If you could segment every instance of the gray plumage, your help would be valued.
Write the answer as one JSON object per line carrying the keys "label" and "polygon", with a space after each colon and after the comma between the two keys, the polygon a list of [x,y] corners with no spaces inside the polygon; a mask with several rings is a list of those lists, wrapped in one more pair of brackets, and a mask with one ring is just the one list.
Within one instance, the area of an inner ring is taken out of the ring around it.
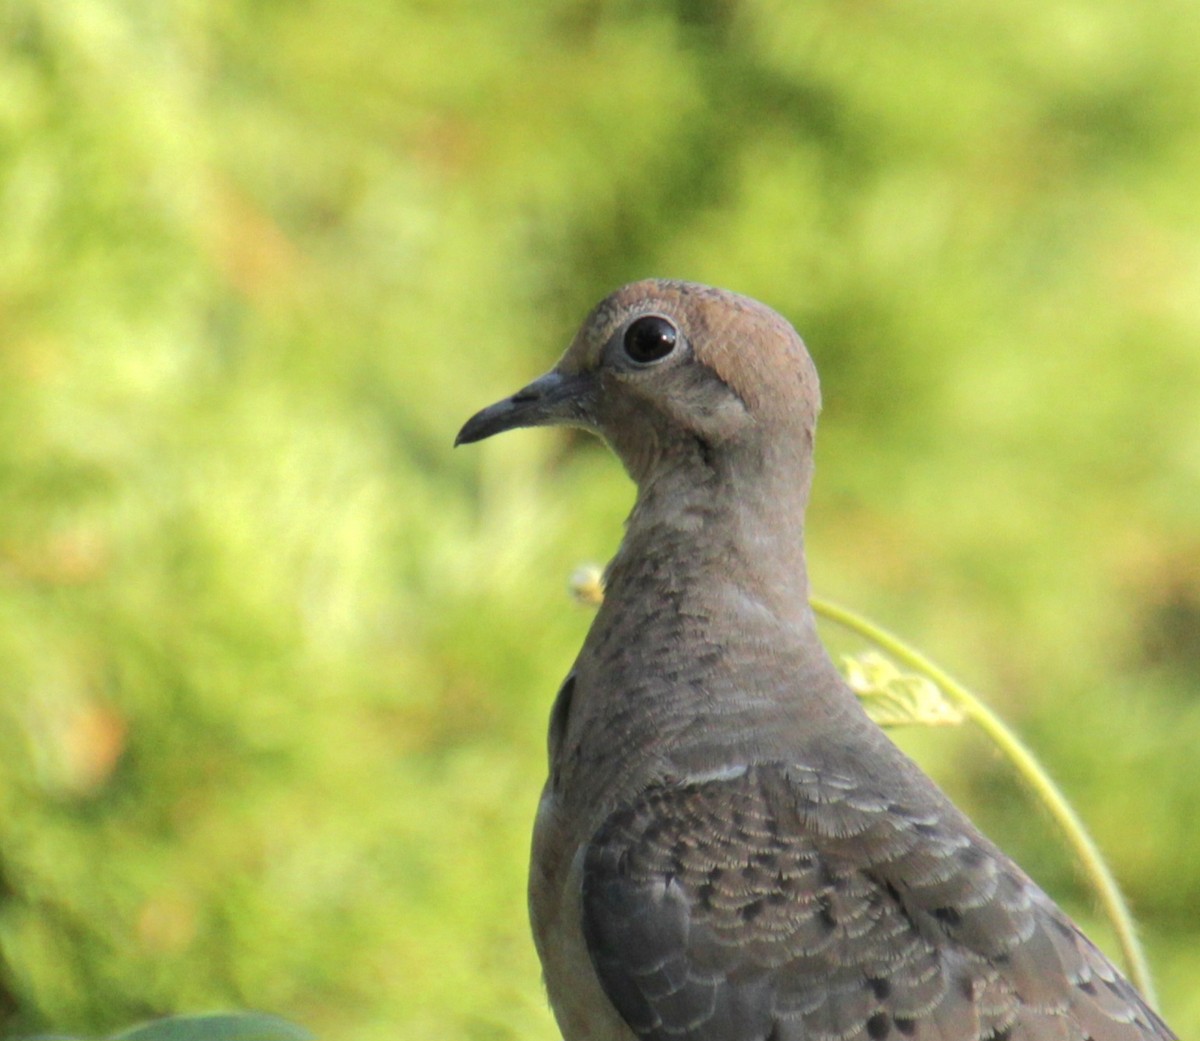
{"label": "gray plumage", "polygon": [[819,396],[816,372],[803,343],[786,321],[760,303],[720,290],[680,282],[646,281],[625,287],[597,305],[552,373],[470,419],[458,439],[468,443],[517,426],[568,424],[595,431],[611,445],[639,487],[624,540],[606,575],[606,597],[551,713],[550,773],[537,814],[530,879],[531,920],[550,999],[566,1041],[1163,1041],[1176,1037],[1102,954],[1026,875],[979,832],[865,714],[820,644],[808,600],[803,534]]}

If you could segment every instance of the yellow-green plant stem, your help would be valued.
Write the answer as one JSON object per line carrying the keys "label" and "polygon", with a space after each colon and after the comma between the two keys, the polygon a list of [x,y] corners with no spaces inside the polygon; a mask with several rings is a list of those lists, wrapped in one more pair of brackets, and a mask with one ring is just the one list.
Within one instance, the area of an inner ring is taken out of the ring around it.
{"label": "yellow-green plant stem", "polygon": [[906,666],[928,677],[965,715],[976,723],[998,747],[1047,808],[1080,862],[1084,875],[1096,894],[1116,933],[1131,980],[1153,1007],[1157,1004],[1146,958],[1137,936],[1135,923],[1112,874],[1078,816],[1058,788],[1026,747],[997,716],[964,687],[931,661],[891,633],[853,612],[823,599],[814,597],[809,600],[815,613],[866,638]]}

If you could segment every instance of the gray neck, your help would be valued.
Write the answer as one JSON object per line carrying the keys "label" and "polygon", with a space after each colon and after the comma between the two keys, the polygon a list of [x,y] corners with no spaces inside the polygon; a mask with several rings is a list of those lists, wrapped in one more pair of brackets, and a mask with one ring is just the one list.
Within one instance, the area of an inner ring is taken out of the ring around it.
{"label": "gray neck", "polygon": [[808,473],[796,473],[792,480],[753,480],[740,488],[720,466],[676,467],[641,486],[624,542],[609,569],[605,599],[576,663],[569,716],[557,738],[551,729],[552,772],[597,800],[635,789],[652,778],[715,771],[733,764],[789,757],[808,738],[819,740],[862,715],[819,642],[808,600],[803,551],[803,513],[808,491]]}
{"label": "gray neck", "polygon": [[811,625],[804,546],[804,518],[813,474],[808,450],[801,459],[772,459],[744,450],[736,454],[727,451],[703,460],[697,455],[642,482],[622,546],[610,567],[608,582],[611,595],[618,600],[641,595],[647,582],[646,561],[655,561],[662,581],[682,586],[692,597],[712,597],[723,591],[740,594],[794,628],[806,629]]}

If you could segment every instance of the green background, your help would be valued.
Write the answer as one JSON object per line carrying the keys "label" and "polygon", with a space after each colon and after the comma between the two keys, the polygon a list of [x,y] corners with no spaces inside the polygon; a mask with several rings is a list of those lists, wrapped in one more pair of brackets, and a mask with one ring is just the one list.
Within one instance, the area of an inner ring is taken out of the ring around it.
{"label": "green background", "polygon": [[[978,689],[1026,736],[1094,829],[1141,918],[1165,1013],[1181,1036],[1200,1036],[1200,7],[1190,0],[932,0],[620,2],[304,0],[7,0],[0,21],[0,1029],[102,1031],[171,1011],[250,1007],[289,1016],[331,1039],[553,1039],[524,917],[524,873],[549,703],[590,619],[566,594],[569,573],[614,551],[632,488],[600,445],[562,433],[523,432],[452,454],[452,436],[467,415],[549,367],[592,302],[622,282],[654,273],[717,283],[764,299],[796,322],[822,370],[825,400],[809,541],[815,588],[898,630]],[[942,729],[900,738],[998,841],[1108,944],[1074,869],[1043,818],[980,737]]]}

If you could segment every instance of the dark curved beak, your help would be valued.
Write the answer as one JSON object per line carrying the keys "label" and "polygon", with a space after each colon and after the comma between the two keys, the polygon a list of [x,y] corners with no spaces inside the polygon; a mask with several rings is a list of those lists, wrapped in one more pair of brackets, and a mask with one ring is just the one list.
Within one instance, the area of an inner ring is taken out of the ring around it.
{"label": "dark curved beak", "polygon": [[476,442],[511,429],[549,425],[592,426],[591,409],[594,381],[589,373],[566,374],[553,370],[511,396],[483,409],[468,420],[455,439],[455,446]]}

